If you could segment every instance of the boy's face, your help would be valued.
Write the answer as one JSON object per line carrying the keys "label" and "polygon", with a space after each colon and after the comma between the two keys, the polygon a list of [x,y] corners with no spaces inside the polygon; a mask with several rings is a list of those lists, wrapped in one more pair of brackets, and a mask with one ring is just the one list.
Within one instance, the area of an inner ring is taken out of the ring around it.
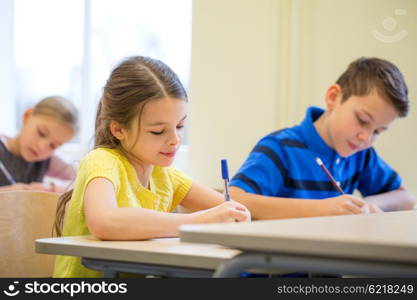
{"label": "boy's face", "polygon": [[187,102],[181,99],[169,98],[152,100],[145,105],[143,109],[140,121],[140,127],[139,129],[137,123],[137,118],[134,119],[129,129],[124,131],[124,135],[121,141],[123,147],[141,161],[145,165],[168,166],[172,164],[183,139],[184,127],[187,111]]}
{"label": "boy's face", "polygon": [[369,95],[363,96],[352,96],[342,102],[342,92],[339,85],[332,85],[328,90],[326,96],[326,102],[327,106],[326,117],[323,128],[323,137],[328,145],[336,151],[343,157],[347,157],[357,152],[371,147],[379,134],[386,130],[392,121],[396,119],[399,115],[393,105],[383,98],[374,89]]}
{"label": "boy's face", "polygon": [[19,143],[19,151],[21,155],[26,161],[31,162],[41,161],[49,158],[58,147],[67,142],[73,137],[74,133],[72,129],[67,125],[53,117],[39,114],[35,115],[32,113],[32,109],[25,112],[23,119],[23,126],[20,134]]}

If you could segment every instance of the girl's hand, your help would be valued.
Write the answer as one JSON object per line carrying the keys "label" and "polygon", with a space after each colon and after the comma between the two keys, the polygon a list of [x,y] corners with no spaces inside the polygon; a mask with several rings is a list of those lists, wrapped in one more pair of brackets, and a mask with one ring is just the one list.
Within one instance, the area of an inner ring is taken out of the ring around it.
{"label": "girl's hand", "polygon": [[33,182],[28,185],[30,190],[42,191],[51,192],[58,192],[59,190],[53,182],[46,183],[34,182]]}
{"label": "girl's hand", "polygon": [[31,189],[29,184],[21,183],[16,183],[16,184],[4,186],[0,188],[0,191],[12,191],[25,190],[29,190]]}
{"label": "girl's hand", "polygon": [[49,186],[39,182],[31,182],[29,185],[30,188],[28,189],[39,191],[50,191]]}
{"label": "girl's hand", "polygon": [[239,203],[234,201],[227,201],[217,206],[204,210],[196,212],[191,214],[192,218],[192,223],[212,223],[235,222],[242,222],[251,220],[251,216],[249,211],[246,207]]}

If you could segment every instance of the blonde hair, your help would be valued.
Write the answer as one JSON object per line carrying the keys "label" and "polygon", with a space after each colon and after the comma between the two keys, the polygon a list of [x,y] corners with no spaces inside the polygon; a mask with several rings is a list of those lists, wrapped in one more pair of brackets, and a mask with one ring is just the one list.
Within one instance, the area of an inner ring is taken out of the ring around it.
{"label": "blonde hair", "polygon": [[[152,58],[141,56],[135,56],[124,59],[111,73],[104,87],[103,93],[98,106],[95,125],[94,148],[103,147],[108,148],[117,149],[127,156],[130,154],[120,146],[120,141],[110,132],[110,122],[115,121],[121,126],[127,128],[131,125],[132,121],[138,116],[138,127],[144,106],[150,101],[170,97],[187,101],[187,94],[177,75],[165,64],[161,61]],[[61,237],[66,205],[72,197],[73,189],[61,195],[58,203],[54,228],[57,235]]]}
{"label": "blonde hair", "polygon": [[62,122],[72,128],[75,134],[79,130],[78,119],[78,112],[75,106],[67,99],[61,96],[56,95],[47,97],[41,100],[34,106],[33,111],[33,115],[44,115],[52,117]]}

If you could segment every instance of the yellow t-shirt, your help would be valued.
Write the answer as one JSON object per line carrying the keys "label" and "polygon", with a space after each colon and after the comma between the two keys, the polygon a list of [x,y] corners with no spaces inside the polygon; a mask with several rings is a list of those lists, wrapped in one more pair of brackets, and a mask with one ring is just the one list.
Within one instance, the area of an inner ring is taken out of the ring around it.
{"label": "yellow t-shirt", "polygon": [[[102,177],[111,181],[114,186],[118,207],[132,207],[145,208],[163,212],[172,212],[175,208],[184,198],[189,191],[192,185],[192,180],[181,172],[171,167],[154,167],[151,174],[150,181],[150,189],[147,189],[142,186],[137,178],[136,171],[124,155],[115,149],[97,148],[86,155],[79,166],[72,196],[67,208],[63,231],[63,236],[67,236],[86,235],[90,234],[86,222],[83,207],[83,200],[86,187],[91,180],[98,177]],[[79,257],[67,256],[57,256],[55,262],[54,277],[103,277],[102,272],[95,271],[84,267]]]}

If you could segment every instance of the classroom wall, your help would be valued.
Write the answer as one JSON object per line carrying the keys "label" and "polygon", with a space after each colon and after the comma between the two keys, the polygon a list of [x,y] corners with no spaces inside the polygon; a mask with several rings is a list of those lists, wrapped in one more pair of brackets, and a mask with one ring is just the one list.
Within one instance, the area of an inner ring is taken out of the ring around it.
{"label": "classroom wall", "polygon": [[[15,78],[11,77],[10,75],[13,68],[13,62],[8,58],[13,57],[13,44],[3,44],[0,45],[0,89],[2,97],[0,101],[2,109],[0,111],[0,120],[8,120],[8,122],[1,122],[1,133],[3,134],[10,135],[15,134],[16,120],[15,116],[16,106],[14,102],[8,99],[12,99]],[[10,25],[13,23],[13,15],[1,14],[0,19],[0,40],[5,41],[12,40],[13,31]],[[12,6],[13,8],[13,0],[2,0],[0,3],[0,12],[9,11]]]}
{"label": "classroom wall", "polygon": [[[300,122],[304,116],[306,107],[310,105],[324,106],[323,96],[328,85],[334,82],[351,61],[361,56],[378,56],[392,61],[399,66],[405,76],[410,91],[411,111],[408,117],[392,124],[389,131],[381,135],[376,144],[377,151],[403,176],[405,183],[417,196],[417,142],[413,135],[413,129],[417,127],[417,61],[414,56],[417,46],[417,0],[354,0],[344,1],[322,0],[245,0],[213,1],[193,0],[192,63],[190,93],[189,147],[190,151],[189,170],[197,181],[221,189],[220,170],[220,159],[229,158],[230,173],[234,174],[258,139],[271,131]],[[375,29],[392,40],[398,37],[396,41],[374,36]]]}
{"label": "classroom wall", "polygon": [[279,47],[278,33],[279,29],[278,8],[279,1],[269,0],[254,1],[250,0],[207,1],[203,0],[194,0],[193,5],[192,56],[190,88],[189,141],[189,171],[195,180],[217,188],[221,186],[220,159],[225,158],[229,159],[229,172],[234,173],[258,139],[264,134],[273,130],[277,125],[277,70]]}

